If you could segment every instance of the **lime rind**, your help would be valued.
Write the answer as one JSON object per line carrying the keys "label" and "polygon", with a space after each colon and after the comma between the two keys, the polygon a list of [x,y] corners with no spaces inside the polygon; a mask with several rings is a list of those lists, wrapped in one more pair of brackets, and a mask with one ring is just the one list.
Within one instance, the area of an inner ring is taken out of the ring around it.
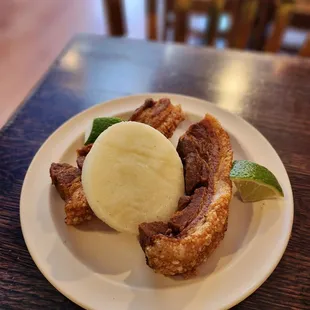
{"label": "lime rind", "polygon": [[235,184],[237,188],[241,198],[243,202],[254,202],[263,200],[268,199],[270,199],[282,197],[281,193],[278,192],[274,187],[253,181],[234,181]]}
{"label": "lime rind", "polygon": [[230,178],[235,184],[239,192],[241,197],[244,202],[256,201],[284,196],[283,191],[278,181],[272,172],[265,167],[255,163],[245,160],[237,160],[233,162],[233,166],[230,173]]}
{"label": "lime rind", "polygon": [[232,181],[236,182],[235,183],[240,181],[243,182],[251,182],[256,184],[260,186],[267,187],[270,189],[279,196],[283,197],[284,196],[281,186],[280,189],[274,186],[271,186],[265,183],[258,180],[255,180],[247,178],[238,178],[230,177]]}
{"label": "lime rind", "polygon": [[230,179],[234,180],[255,181],[259,183],[273,187],[283,196],[283,191],[277,179],[273,173],[265,167],[255,163],[245,160],[236,160],[233,162],[233,166],[230,173]]}
{"label": "lime rind", "polygon": [[103,117],[99,118],[95,118],[87,129],[85,133],[85,145],[92,143],[96,142],[95,141],[101,133],[111,126],[115,124],[123,121],[122,119],[115,117]]}

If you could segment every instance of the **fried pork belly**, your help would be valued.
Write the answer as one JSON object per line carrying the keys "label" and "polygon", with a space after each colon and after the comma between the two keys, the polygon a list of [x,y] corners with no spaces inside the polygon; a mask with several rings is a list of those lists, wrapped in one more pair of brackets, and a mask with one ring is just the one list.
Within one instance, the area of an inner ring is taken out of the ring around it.
{"label": "fried pork belly", "polygon": [[[76,225],[88,220],[95,216],[88,204],[82,187],[81,178],[81,171],[83,167],[84,161],[91,149],[93,144],[89,144],[77,150],[77,159],[76,161],[78,168],[72,166],[67,164],[52,164],[50,170],[50,175],[52,179],[52,182],[56,187],[60,195],[66,202],[65,207],[66,217],[65,222],[69,225]],[[180,106],[175,106],[171,104],[170,100],[164,98],[156,102],[152,99],[147,99],[142,106],[135,111],[130,120],[147,124],[160,131],[168,138],[170,138],[180,122],[184,120],[184,115]]]}
{"label": "fried pork belly", "polygon": [[85,159],[87,155],[90,151],[92,147],[93,143],[86,145],[81,148],[77,150],[77,158],[76,163],[77,161],[77,165],[82,171],[82,169],[84,162]]}
{"label": "fried pork belly", "polygon": [[139,240],[146,257],[147,264],[157,272],[169,276],[180,274],[187,275],[195,273],[196,268],[209,257],[223,239],[227,227],[229,208],[232,192],[232,186],[229,176],[232,164],[233,155],[228,134],[224,130],[216,119],[207,114],[204,119],[198,123],[192,125],[180,139],[178,145],[177,150],[183,162],[186,191],[187,196],[180,198],[178,209],[168,222],[141,223],[139,227]]}
{"label": "fried pork belly", "polygon": [[[183,121],[185,117],[183,112],[180,106],[175,106],[171,104],[170,100],[166,98],[163,98],[156,102],[152,99],[146,99],[143,105],[136,109],[132,116],[131,116],[130,120],[147,124],[158,130],[162,133],[168,138],[172,136],[179,123]],[[83,164],[85,159],[87,155],[91,149],[93,144],[89,144],[77,150],[77,165],[82,171]]]}
{"label": "fried pork belly", "polygon": [[152,99],[146,99],[143,105],[137,109],[135,111],[129,120],[147,124],[158,130],[168,138],[172,137],[173,134],[179,123],[183,121],[185,117],[180,105],[175,106],[171,104],[170,100],[167,98],[163,98],[156,101]]}
{"label": "fried pork belly", "polygon": [[52,180],[52,184],[54,184],[58,192],[62,198],[65,202],[65,212],[66,214],[65,223],[69,225],[77,225],[89,220],[93,218],[94,214],[89,205],[87,201],[82,187],[81,178],[81,173],[80,169],[72,166],[68,164],[52,163],[50,170],[50,176]]}

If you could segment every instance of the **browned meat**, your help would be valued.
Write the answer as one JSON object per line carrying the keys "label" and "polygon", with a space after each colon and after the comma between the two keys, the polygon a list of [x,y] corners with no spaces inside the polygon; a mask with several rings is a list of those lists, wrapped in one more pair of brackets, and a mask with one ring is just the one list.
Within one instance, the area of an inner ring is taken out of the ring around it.
{"label": "browned meat", "polygon": [[[210,132],[207,127],[202,126],[198,123],[191,126],[190,134],[183,135],[180,139],[177,148],[177,150],[183,163],[184,169],[185,184],[186,194],[191,195],[195,189],[200,186],[208,186],[209,174],[210,169],[209,164],[209,156],[212,156],[212,160],[218,160],[218,151],[215,147],[210,147],[212,137],[210,136]],[[204,143],[200,143],[203,139]],[[212,161],[212,164],[216,164],[216,163]]]}
{"label": "browned meat", "polygon": [[198,186],[207,186],[208,183],[209,171],[207,163],[202,159],[198,153],[199,152],[191,152],[182,160],[183,162],[185,182],[185,190],[187,195],[191,195]]}
{"label": "browned meat", "polygon": [[[165,275],[192,274],[198,266],[210,256],[223,238],[227,228],[228,212],[228,207],[231,197],[232,187],[229,175],[232,164],[232,151],[228,135],[214,117],[208,115],[198,123],[191,126],[180,139],[177,149],[185,166],[185,183],[188,187],[187,192],[193,193],[190,198],[181,198],[179,202],[179,210],[171,218],[167,224],[142,223],[139,228],[139,238],[141,246],[145,253],[148,265],[156,271]],[[190,164],[195,165],[189,172],[186,167]]]}
{"label": "browned meat", "polygon": [[[52,182],[56,187],[60,195],[66,202],[65,208],[66,214],[65,222],[68,224],[79,224],[86,220],[90,220],[94,215],[87,202],[82,188],[81,179],[81,171],[83,167],[84,161],[91,149],[93,144],[89,144],[77,150],[77,168],[67,164],[52,164],[50,171]],[[180,106],[174,106],[171,104],[169,99],[160,99],[157,103],[151,99],[147,99],[142,106],[135,111],[130,120],[148,124],[163,133],[167,138],[171,137],[178,124],[184,119],[184,115]]]}
{"label": "browned meat", "polygon": [[50,174],[52,181],[60,195],[65,201],[65,212],[66,214],[65,223],[69,225],[77,225],[85,221],[91,220],[94,215],[86,199],[85,195],[83,191],[81,180],[81,170],[66,163],[62,164],[56,163],[52,163],[50,170]]}
{"label": "browned meat", "polygon": [[93,143],[86,145],[81,148],[77,150],[77,158],[76,163],[77,161],[77,165],[82,171],[82,169],[84,162],[85,159],[87,155],[90,151],[92,147]]}
{"label": "browned meat", "polygon": [[[163,133],[167,138],[170,138],[175,130],[179,123],[184,120],[184,115],[180,106],[173,106],[169,99],[163,98],[156,102],[152,99],[145,100],[144,104],[137,109],[136,110],[129,120],[138,122],[145,123],[149,125]],[[77,166],[82,170],[85,158],[91,149],[93,144],[89,144],[77,150]]]}
{"label": "browned meat", "polygon": [[145,100],[145,103],[134,112],[130,119],[130,120],[147,124],[158,130],[168,138],[172,136],[179,123],[183,121],[185,117],[180,105],[176,106],[171,104],[170,100],[166,98],[162,98],[157,101],[150,99]]}
{"label": "browned meat", "polygon": [[73,184],[80,181],[81,173],[81,171],[77,168],[65,163],[64,164],[60,164],[52,163],[51,167],[50,168],[50,176],[52,180],[52,184],[54,184],[62,199],[66,200],[70,198],[72,194],[71,189],[70,191],[72,184]]}
{"label": "browned meat", "polygon": [[152,244],[152,237],[159,234],[163,234],[166,235],[171,232],[171,231],[166,223],[159,221],[158,222],[146,223],[142,223],[139,227],[139,238],[141,246],[144,250],[145,246]]}
{"label": "browned meat", "polygon": [[180,211],[187,207],[191,200],[191,196],[187,196],[185,195],[181,197],[180,198],[178,202],[178,209],[176,210]]}
{"label": "browned meat", "polygon": [[205,198],[207,194],[207,189],[206,187],[202,187],[197,189],[196,189],[194,193],[191,198],[191,200],[187,207],[180,211],[176,211],[170,219],[168,224],[171,229],[172,229],[174,233],[179,233],[194,220],[201,209],[205,200]]}

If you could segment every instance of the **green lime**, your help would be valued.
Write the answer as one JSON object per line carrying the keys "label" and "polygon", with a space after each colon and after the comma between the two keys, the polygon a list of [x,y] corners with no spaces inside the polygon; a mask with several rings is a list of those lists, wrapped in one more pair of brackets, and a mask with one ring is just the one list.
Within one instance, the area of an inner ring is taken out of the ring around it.
{"label": "green lime", "polygon": [[238,160],[233,162],[233,166],[230,173],[230,177],[236,186],[240,194],[241,198],[244,202],[252,202],[267,199],[279,197],[283,197],[283,192],[281,187],[279,183],[273,173],[265,167],[255,163],[245,160]]}
{"label": "green lime", "polygon": [[117,123],[122,122],[122,119],[114,117],[102,117],[100,118],[95,118],[87,129],[85,133],[85,145],[92,143],[94,143],[98,136],[109,127]]}

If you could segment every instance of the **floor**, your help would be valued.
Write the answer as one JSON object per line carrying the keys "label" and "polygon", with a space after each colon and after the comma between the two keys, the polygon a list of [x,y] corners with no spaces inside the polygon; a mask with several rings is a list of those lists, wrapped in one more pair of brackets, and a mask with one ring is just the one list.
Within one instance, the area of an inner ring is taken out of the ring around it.
{"label": "floor", "polygon": [[0,0],[0,74],[1,78],[0,89],[0,129],[36,83],[49,67],[50,65],[71,37],[80,32],[98,33],[99,34],[106,33],[106,28],[103,22],[103,13],[101,4],[101,0]]}

